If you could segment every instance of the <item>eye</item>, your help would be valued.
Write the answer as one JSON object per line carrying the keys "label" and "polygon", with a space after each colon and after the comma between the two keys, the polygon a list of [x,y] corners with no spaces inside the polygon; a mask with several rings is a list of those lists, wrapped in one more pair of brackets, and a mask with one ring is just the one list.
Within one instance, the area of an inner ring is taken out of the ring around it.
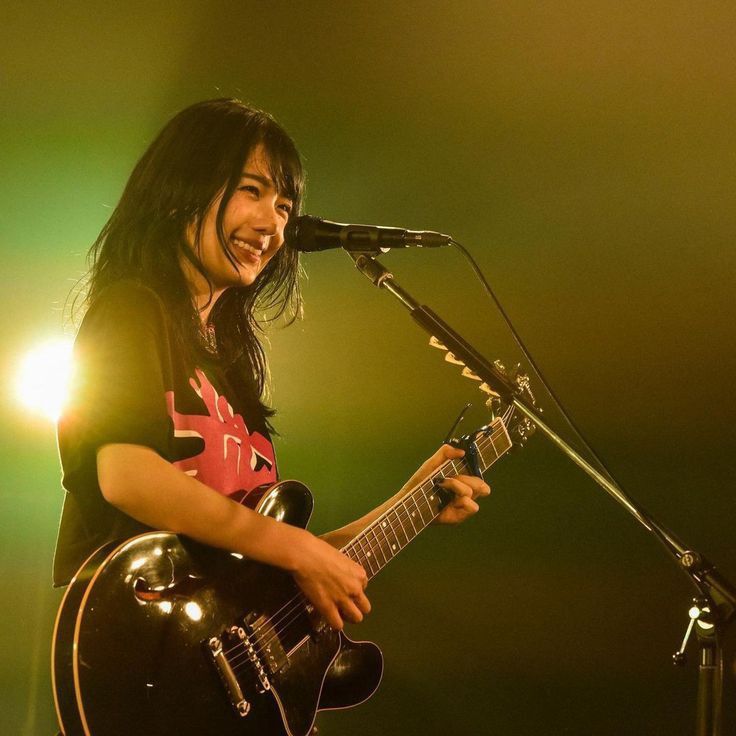
{"label": "eye", "polygon": [[252,194],[256,196],[260,196],[260,190],[258,186],[251,184],[247,184],[249,185],[244,185],[239,187],[239,191],[244,191]]}
{"label": "eye", "polygon": [[293,207],[292,203],[288,202],[285,202],[278,205],[278,207],[288,215],[291,214]]}

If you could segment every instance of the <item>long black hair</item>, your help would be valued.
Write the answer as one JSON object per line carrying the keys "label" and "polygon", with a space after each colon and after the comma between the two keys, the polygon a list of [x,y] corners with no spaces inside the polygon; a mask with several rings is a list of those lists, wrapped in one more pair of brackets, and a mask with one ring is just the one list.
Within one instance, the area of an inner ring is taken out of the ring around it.
{"label": "long black hair", "polygon": [[[90,250],[88,279],[84,306],[90,306],[107,286],[122,279],[131,279],[150,287],[163,299],[182,350],[195,361],[204,348],[200,318],[181,265],[184,257],[212,284],[187,235],[189,229],[200,235],[204,216],[217,196],[223,192],[215,221],[221,248],[232,262],[223,228],[225,208],[239,183],[244,164],[255,147],[262,146],[270,166],[270,174],[279,193],[293,201],[291,218],[300,214],[304,183],[303,167],[295,145],[283,128],[267,113],[236,100],[223,98],[197,103],[180,112],[168,122],[135,166],[118,204]],[[251,285],[227,289],[216,302],[208,319],[216,334],[217,357],[226,372],[236,374],[248,394],[242,398],[257,406],[264,418],[273,414],[264,401],[268,370],[258,334],[263,332],[263,314],[269,321],[285,315],[290,323],[301,311],[298,252],[286,244],[277,251]]]}

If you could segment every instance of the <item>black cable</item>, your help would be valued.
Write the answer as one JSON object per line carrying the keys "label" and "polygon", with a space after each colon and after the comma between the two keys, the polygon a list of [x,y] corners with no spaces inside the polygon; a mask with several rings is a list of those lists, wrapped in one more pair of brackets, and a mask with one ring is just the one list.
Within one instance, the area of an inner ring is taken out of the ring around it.
{"label": "black cable", "polygon": [[583,435],[547,381],[538,365],[530,353],[479,267],[469,252],[457,240],[450,241],[469,261],[473,270],[497,308],[520,350],[549,395],[557,409],[587,452],[599,470],[637,510],[646,523],[648,528],[669,553],[676,558],[678,567],[703,596],[710,598],[707,588],[679,563],[680,557],[676,547],[685,547],[667,528],[655,522],[649,513],[637,503],[633,504],[628,495],[616,480],[591,444]]}
{"label": "black cable", "polygon": [[583,435],[547,381],[538,365],[530,353],[505,310],[471,254],[458,242],[452,239],[451,243],[469,260],[472,269],[480,281],[489,296],[495,304],[505,323],[509,329],[518,347],[552,400],[555,406],[582,445],[588,452],[600,470],[610,482],[620,488],[620,484],[614,479],[603,461],[587,439]]}

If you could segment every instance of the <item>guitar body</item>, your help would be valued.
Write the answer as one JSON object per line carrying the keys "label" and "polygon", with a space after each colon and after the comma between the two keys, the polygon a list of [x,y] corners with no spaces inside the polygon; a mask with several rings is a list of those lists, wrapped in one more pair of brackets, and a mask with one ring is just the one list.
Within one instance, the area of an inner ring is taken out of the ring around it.
{"label": "guitar body", "polygon": [[[150,532],[121,543],[109,543],[91,556],[70,583],[57,617],[52,656],[54,693],[61,728],[65,736],[175,736],[214,734],[221,736],[286,734],[304,736],[311,731],[317,710],[350,707],[370,698],[380,682],[383,664],[380,649],[370,642],[354,642],[314,617],[288,573],[198,544],[168,532]],[[257,511],[305,528],[313,505],[308,489],[296,481],[283,481],[252,497]]]}
{"label": "guitar body", "polygon": [[[369,642],[355,642],[327,626],[308,603],[289,574],[168,532],[150,532],[122,542],[111,542],[93,553],[70,583],[57,615],[52,654],[53,689],[59,722],[64,736],[273,736],[308,736],[318,710],[352,707],[368,699],[378,687],[384,670],[381,649]],[[479,476],[513,446],[503,419],[499,417],[464,440],[472,462],[447,460],[364,527],[341,551],[363,566],[370,580],[439,515],[449,498],[437,484],[446,477],[469,472]],[[244,501],[259,513],[305,528],[314,505],[308,488],[297,481],[284,481],[252,491]]]}

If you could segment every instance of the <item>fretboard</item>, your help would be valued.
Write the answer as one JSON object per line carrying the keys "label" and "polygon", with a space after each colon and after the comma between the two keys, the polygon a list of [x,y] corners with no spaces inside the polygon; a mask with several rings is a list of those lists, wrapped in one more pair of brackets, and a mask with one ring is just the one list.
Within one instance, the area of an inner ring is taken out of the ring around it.
{"label": "fretboard", "polygon": [[[447,461],[419,484],[400,499],[345,546],[341,551],[363,566],[370,579],[385,566],[440,514],[452,493],[437,486],[445,478],[461,474],[473,474],[464,458]],[[482,474],[512,447],[512,443],[503,421],[498,417],[484,430],[476,436],[475,443],[478,450],[478,464]]]}

